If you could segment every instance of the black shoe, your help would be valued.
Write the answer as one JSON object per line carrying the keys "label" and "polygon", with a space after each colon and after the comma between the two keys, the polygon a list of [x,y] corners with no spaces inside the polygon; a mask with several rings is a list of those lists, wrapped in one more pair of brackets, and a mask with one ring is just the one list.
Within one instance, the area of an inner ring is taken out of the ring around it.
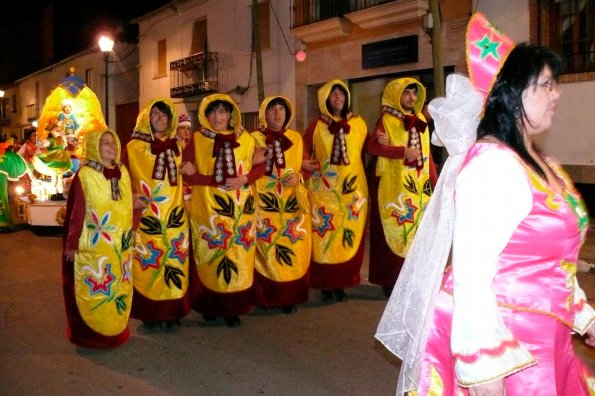
{"label": "black shoe", "polygon": [[297,307],[294,306],[294,305],[291,305],[287,306],[281,307],[282,312],[286,314],[293,314],[297,313]]}
{"label": "black shoe", "polygon": [[241,321],[239,317],[237,316],[225,316],[224,319],[226,323],[227,327],[239,327],[241,323]]}
{"label": "black shoe", "polygon": [[347,296],[344,290],[345,289],[333,289],[333,292],[335,296],[337,302],[344,302],[348,300]]}
{"label": "black shoe", "polygon": [[213,315],[202,314],[202,317],[205,322],[212,322],[216,321],[216,317],[217,316]]}
{"label": "black shoe", "polygon": [[147,329],[152,330],[160,329],[161,327],[161,322],[159,321],[143,321],[143,324]]}
{"label": "black shoe", "polygon": [[322,289],[321,292],[321,301],[324,302],[329,302],[333,301],[333,294],[332,290],[328,289]]}
{"label": "black shoe", "polygon": [[166,328],[168,329],[172,329],[176,327],[181,327],[181,321],[179,320],[172,320],[170,321],[166,321]]}
{"label": "black shoe", "polygon": [[393,287],[383,286],[382,289],[384,296],[388,298],[391,296],[393,289]]}

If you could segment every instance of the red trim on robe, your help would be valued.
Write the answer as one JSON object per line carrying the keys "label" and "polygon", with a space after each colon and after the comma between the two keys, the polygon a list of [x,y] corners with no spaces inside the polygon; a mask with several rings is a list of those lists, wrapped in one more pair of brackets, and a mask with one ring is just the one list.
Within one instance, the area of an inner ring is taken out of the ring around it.
{"label": "red trim on robe", "polygon": [[309,276],[308,272],[302,277],[293,281],[283,282],[277,282],[265,277],[257,271],[255,271],[253,284],[254,304],[261,307],[268,308],[282,307],[301,304],[307,301],[309,297]]}

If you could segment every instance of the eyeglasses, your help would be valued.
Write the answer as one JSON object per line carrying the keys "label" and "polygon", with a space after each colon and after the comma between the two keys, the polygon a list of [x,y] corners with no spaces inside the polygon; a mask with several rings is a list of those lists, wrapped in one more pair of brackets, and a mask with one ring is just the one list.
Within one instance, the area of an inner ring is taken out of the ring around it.
{"label": "eyeglasses", "polygon": [[558,84],[556,80],[551,79],[545,82],[537,82],[536,85],[546,88],[549,91],[547,92],[551,92],[558,87]]}
{"label": "eyeglasses", "polygon": [[164,113],[158,112],[150,112],[150,116],[152,117],[159,118],[168,118],[168,115]]}

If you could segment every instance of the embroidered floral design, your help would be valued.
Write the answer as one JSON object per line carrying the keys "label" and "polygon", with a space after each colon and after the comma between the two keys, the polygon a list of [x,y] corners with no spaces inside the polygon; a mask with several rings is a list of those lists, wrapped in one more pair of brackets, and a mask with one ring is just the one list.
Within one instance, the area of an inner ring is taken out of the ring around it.
{"label": "embroidered floral design", "polygon": [[159,269],[160,267],[161,258],[164,254],[164,251],[155,246],[154,241],[149,241],[146,245],[146,249],[141,253],[138,256],[141,263],[142,270],[146,270],[152,268]]}
{"label": "embroidered floral design", "polygon": [[149,205],[143,211],[143,215],[148,209],[160,219],[160,210],[159,205],[166,203],[170,201],[170,197],[166,195],[161,195],[164,186],[163,182],[158,182],[152,190],[151,189],[148,184],[141,180],[141,187],[143,195],[142,194],[139,198],[144,201]]}
{"label": "embroidered floral design", "polygon": [[234,242],[244,247],[247,252],[254,243],[254,239],[252,233],[253,229],[253,225],[252,221],[249,221],[243,225],[237,227],[237,233],[235,237]]}
{"label": "embroidered floral design", "polygon": [[104,256],[98,260],[98,268],[94,269],[89,265],[84,266],[81,270],[92,273],[83,280],[89,287],[89,295],[94,296],[100,294],[107,296],[111,296],[111,285],[115,282],[116,278],[114,274],[111,271],[111,264],[103,264],[109,258]]}
{"label": "embroidered floral design", "polygon": [[409,196],[403,203],[403,197],[405,197],[405,194],[401,194],[398,199],[398,203],[390,203],[385,206],[388,210],[392,209],[391,216],[395,218],[399,226],[407,223],[414,223],[415,218],[415,214],[418,209],[412,202],[412,200]]}
{"label": "embroidered floral design", "polygon": [[270,218],[259,219],[257,226],[257,239],[267,243],[271,243],[273,235],[278,230],[271,222]]}
{"label": "embroidered floral design", "polygon": [[302,216],[287,220],[286,226],[287,225],[283,232],[283,236],[284,236],[291,240],[292,243],[295,243],[300,240],[304,239],[302,235],[303,231],[305,236],[305,230],[300,226],[303,224],[304,220]]}
{"label": "embroidered floral design", "polygon": [[186,236],[184,232],[181,232],[177,238],[173,238],[171,242],[172,247],[168,254],[168,258],[177,260],[181,263],[184,263],[189,254],[188,249],[189,244]]}
{"label": "embroidered floral design", "polygon": [[132,279],[131,276],[131,267],[133,255],[129,254],[124,262],[122,262],[122,283],[130,283]]}
{"label": "embroidered floral design", "polygon": [[338,175],[338,172],[335,171],[334,168],[330,168],[330,161],[326,160],[322,165],[320,171],[315,170],[312,175],[312,179],[314,191],[320,190],[322,185],[326,189],[330,190],[332,188],[331,186],[334,182]]}
{"label": "embroidered floral design", "polygon": [[210,219],[211,228],[206,227],[208,226],[202,225],[198,228],[201,233],[201,238],[207,242],[209,249],[213,249],[220,248],[224,250],[228,249],[229,241],[232,235],[231,231],[227,230],[224,222],[219,222],[218,224],[214,224],[217,215],[213,215]]}
{"label": "embroidered floral design", "polygon": [[111,224],[108,224],[111,216],[111,212],[106,212],[100,219],[98,214],[93,210],[91,210],[90,219],[91,217],[91,222],[87,222],[86,227],[92,231],[91,240],[92,246],[95,246],[99,241],[101,237],[108,243],[113,245],[114,241],[112,236],[110,234],[117,231],[117,227]]}
{"label": "embroidered floral design", "polygon": [[314,210],[312,214],[312,221],[313,231],[316,232],[322,239],[327,232],[335,230],[335,227],[333,223],[333,219],[334,215],[331,213],[327,213],[324,206]]}
{"label": "embroidered floral design", "polygon": [[359,217],[361,212],[361,208],[362,208],[366,201],[366,199],[362,199],[359,195],[354,195],[351,202],[347,204],[347,208],[349,212],[347,217],[351,220],[360,218]]}

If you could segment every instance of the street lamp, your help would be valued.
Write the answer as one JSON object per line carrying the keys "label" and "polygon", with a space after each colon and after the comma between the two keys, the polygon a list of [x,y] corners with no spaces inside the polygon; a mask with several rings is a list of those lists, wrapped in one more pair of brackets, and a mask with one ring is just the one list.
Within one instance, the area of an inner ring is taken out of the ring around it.
{"label": "street lamp", "polygon": [[106,124],[109,124],[109,101],[108,78],[108,62],[110,54],[113,48],[114,42],[110,37],[103,35],[98,40],[99,46],[104,55],[105,65],[105,118]]}

